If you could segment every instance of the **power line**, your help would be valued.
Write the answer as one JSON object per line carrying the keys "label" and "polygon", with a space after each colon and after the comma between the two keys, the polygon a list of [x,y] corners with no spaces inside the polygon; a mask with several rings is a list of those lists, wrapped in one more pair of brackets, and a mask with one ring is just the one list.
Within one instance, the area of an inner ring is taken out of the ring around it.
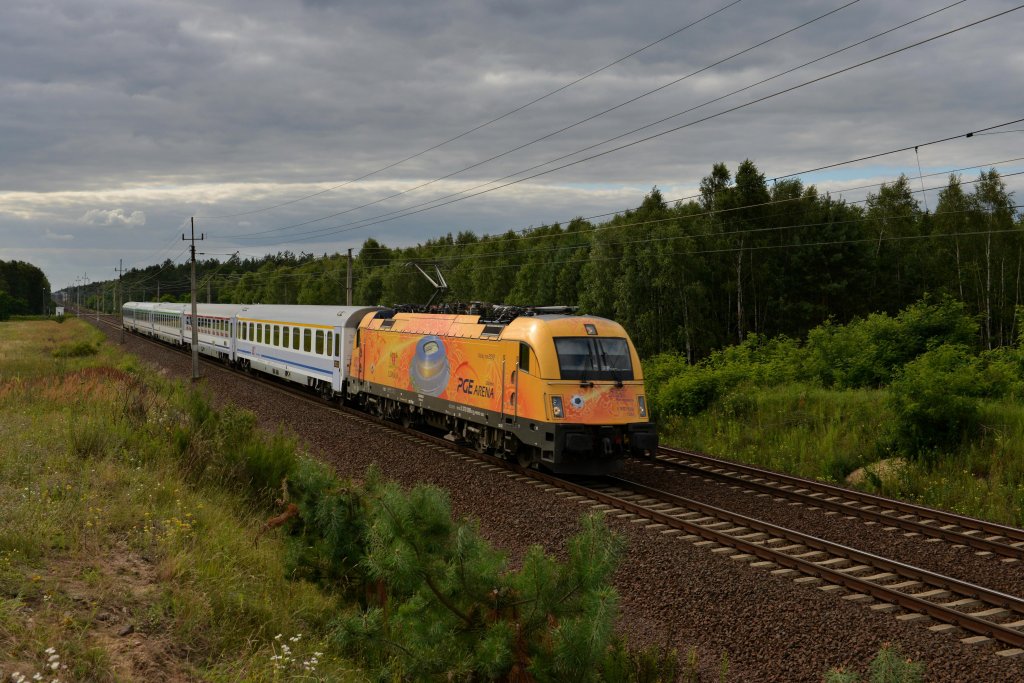
{"label": "power line", "polygon": [[[536,248],[435,258],[429,260],[447,263],[457,261],[487,258],[495,256],[514,257],[523,254],[590,249],[595,245],[591,239],[598,231],[696,219],[742,209],[758,208],[808,198],[802,196],[797,198],[748,205],[731,209],[708,210],[704,212],[585,230],[576,235],[569,233],[540,236],[553,239],[577,236],[584,238],[584,242],[541,249]],[[833,227],[878,221],[877,216],[862,216],[855,218],[814,223],[804,223],[723,231],[650,237],[601,243],[601,247],[615,247],[689,239],[722,238],[810,228]],[[278,280],[290,280],[307,279],[312,276],[321,277],[333,277],[339,281],[344,271],[339,268],[332,273],[329,269],[318,273],[307,272],[273,273],[252,272],[228,276],[237,282],[247,276],[259,283],[267,283]],[[978,208],[956,211],[945,211],[929,214],[933,217],[978,213]],[[491,268],[522,267],[526,264],[520,263],[511,264],[497,264],[472,267],[473,272]],[[392,264],[396,259],[370,259],[360,258],[358,263],[365,264],[369,263]],[[877,236],[860,240],[849,240],[832,244],[877,241]],[[563,261],[547,261],[542,265],[555,265],[574,262],[578,259]],[[770,220],[781,214],[757,217],[759,222]],[[822,242],[789,245],[794,247],[828,243]],[[674,254],[697,253],[706,253],[701,251],[689,252],[670,252]],[[1024,175],[1023,171],[1000,177]],[[940,189],[944,186],[933,186],[924,191]],[[978,233],[957,233],[963,235],[987,233],[979,230]],[[718,249],[706,252],[713,253],[730,250]],[[177,289],[182,291],[187,287],[179,284]],[[945,233],[931,233],[940,238]],[[1018,228],[1007,232],[1021,232]],[[165,291],[178,291],[170,287]],[[921,191],[909,190],[915,194]],[[968,182],[977,183],[981,179]],[[929,175],[940,175],[944,172]],[[747,246],[748,250],[755,247]]]}
{"label": "power line", "polygon": [[[839,221],[832,220],[820,223],[805,223],[763,228],[749,228],[711,233],[674,235],[670,236],[641,238],[604,243],[612,246],[636,244],[704,237],[716,237],[751,234],[809,227],[820,227],[874,221],[877,217],[864,217]],[[680,215],[631,223],[602,226],[582,231],[578,234],[585,237],[608,230],[652,225],[698,219],[729,212],[769,206],[808,199],[802,196],[796,198],[760,203],[725,209],[718,209],[692,214]],[[535,247],[527,249],[430,258],[431,261],[447,263],[474,259],[577,249],[592,247],[592,243],[571,244],[543,249]],[[934,216],[976,212],[976,208],[962,211],[946,211],[928,215]],[[391,263],[394,259],[359,259],[363,263]],[[546,235],[538,237],[554,239],[573,236],[575,233],[561,233],[557,235]],[[773,219],[783,214],[777,213],[756,218],[759,222]],[[1024,171],[1008,174],[1000,177],[1024,176]],[[926,189],[931,190],[940,189],[945,186],[937,186]],[[975,184],[981,180],[968,181]],[[910,190],[915,194],[922,191]]]}
{"label": "power line", "polygon": [[[600,231],[645,225],[682,219],[687,219],[713,215],[741,209],[755,208],[803,200],[807,198],[802,196],[727,209],[719,209],[678,217],[604,226],[597,226],[587,229],[584,234],[588,235]],[[932,177],[957,173],[966,170],[988,167],[992,167],[1024,160],[1024,156],[1003,160],[976,164],[925,174],[921,177]],[[187,290],[189,286],[187,280],[161,284],[162,289],[167,293]],[[132,286],[150,281],[166,270],[170,266],[164,265],[155,273],[131,282]],[[886,181],[840,189],[840,193],[877,187],[886,184]],[[632,207],[629,209],[579,218],[584,221],[613,216],[639,207]],[[260,276],[254,270],[241,273],[231,273],[226,279],[240,279],[245,276]],[[551,235],[528,235],[525,230],[519,240],[546,239],[556,237]],[[221,262],[213,274],[204,277],[203,284],[209,281],[229,263],[231,259]],[[498,239],[501,235],[483,235],[475,242],[464,246],[473,246],[489,240]],[[473,254],[463,258],[481,258],[493,255],[509,255],[510,252],[489,252],[482,254]],[[370,263],[387,263],[392,259],[368,259],[360,255],[358,262],[363,264]],[[666,200],[666,204],[699,198],[699,193],[675,199]],[[436,244],[419,246],[418,248],[434,248],[441,249],[450,248],[457,245]],[[566,246],[551,250],[590,248],[588,244]],[[462,257],[449,256],[432,259],[446,262],[460,260]],[[309,277],[305,274],[298,273],[286,275],[293,278]],[[1001,177],[1011,177],[1020,175],[1024,172],[1002,174]],[[172,259],[172,264],[185,252],[187,248]],[[942,188],[944,186],[934,186],[924,190],[929,191]],[[256,256],[246,257],[256,261],[264,260]],[[237,251],[232,254],[220,254],[234,257],[238,255]],[[283,277],[284,275],[272,274],[271,277]],[[790,174],[782,177],[792,177],[800,174]],[[567,236],[571,233],[563,233],[557,237]],[[761,219],[768,219],[774,216],[766,216]],[[554,221],[559,224],[566,221]],[[329,276],[326,272],[320,276]],[[915,195],[921,191],[914,190]],[[978,181],[967,181],[972,184]],[[301,261],[297,267],[303,266]],[[853,203],[861,203],[862,200]]]}
{"label": "power line", "polygon": [[[726,212],[792,202],[802,201],[806,197],[800,196],[740,207],[712,210],[687,216],[708,216]],[[1012,159],[973,165],[926,174],[921,177],[925,178],[957,173],[961,171],[985,167],[992,167],[1023,160],[1024,156]],[[893,181],[883,181],[879,183],[874,183],[836,190],[841,200],[843,193],[882,186]],[[630,211],[637,210],[641,207],[631,207],[627,209],[586,217],[580,217],[580,220],[587,221],[614,216]],[[599,231],[645,224],[646,222],[621,224],[612,226],[599,226],[591,228],[590,231]],[[464,245],[470,246],[490,240],[498,240],[509,230],[499,234],[482,235],[477,238],[477,242]],[[701,198],[700,193],[679,198],[665,200],[666,204],[676,203]],[[551,235],[528,236],[528,230],[522,230],[523,237],[518,240],[545,239]],[[433,246],[437,248],[449,248],[457,245],[436,244],[438,245],[417,245],[421,248]],[[568,222],[564,220],[551,222],[541,228]],[[1001,177],[1011,177],[1020,175],[1020,173],[1001,174]],[[926,190],[940,189],[944,186],[935,186]],[[866,200],[858,200],[850,203],[861,203]],[[826,187],[826,195],[831,193]],[[921,191],[913,190],[914,195]],[[978,181],[967,181],[973,183]]]}
{"label": "power line", "polygon": [[[473,190],[505,180],[559,161],[629,135],[760,84],[807,65],[800,66],[674,115],[596,144],[518,172],[477,186],[465,191],[374,217],[299,234],[315,238],[364,228],[442,207],[511,186],[638,145],[774,98],[934,41],[1024,8],[1024,4],[1016,7],[964,25],[829,73],[669,129],[542,171],[475,192]],[[980,130],[982,131],[1024,121],[1023,118]],[[979,131],[973,131],[962,136],[958,135],[942,141],[971,136]],[[823,59],[842,51],[840,50],[806,64]],[[288,241],[308,241],[292,236]],[[921,144],[935,144],[941,141]]]}
{"label": "power line", "polygon": [[[540,142],[548,139],[670,87],[756,49],[858,3],[861,0],[852,0],[845,4],[726,57],[625,101],[580,120],[515,147],[465,167],[385,197],[318,218],[288,226],[252,233],[244,233],[233,235],[238,238],[264,234],[294,228],[346,214],[402,196],[471,170]],[[966,0],[959,1],[943,9],[947,9]]]}
{"label": "power line", "polygon": [[[733,253],[743,251],[758,251],[772,249],[782,249],[851,244],[955,237],[1004,234],[1022,234],[1020,227],[1001,230],[985,230],[945,233],[931,233],[919,235],[899,236],[884,236],[826,241],[793,243],[777,245],[760,245],[699,250],[664,252],[662,256],[702,255],[720,253]],[[474,271],[508,268],[523,268],[523,262],[513,264],[490,264],[483,266],[474,266]],[[620,261],[621,255],[605,257],[588,256],[588,261]],[[573,260],[549,261],[543,265],[561,265],[576,262]],[[1024,205],[1015,205],[1011,208],[1018,209],[1024,207]],[[798,228],[804,226],[786,226],[786,229]],[[943,212],[943,215],[947,213],[964,213],[962,212]],[[876,220],[864,218],[858,221]]]}
{"label": "power line", "polygon": [[[1001,230],[982,230],[895,236],[882,235],[860,238],[766,245],[751,245],[666,252],[662,252],[659,256],[703,255],[775,249],[788,249],[866,243],[872,243],[986,235],[1014,234],[1021,235],[1022,229],[1015,227]],[[696,239],[712,237],[729,237],[741,234],[776,232],[784,230],[826,226],[836,226],[877,221],[878,217],[861,217],[854,219],[813,224],[798,224],[712,233],[671,236],[610,243],[601,246],[617,246],[640,243],[672,241],[678,239]],[[238,280],[248,276],[260,283],[283,279],[289,280],[306,279],[313,275],[320,277],[333,277],[339,281],[345,271],[338,269],[332,273],[329,269],[319,273],[255,273],[233,274],[229,277]],[[508,268],[522,268],[525,263],[491,264],[473,267],[472,272]],[[582,262],[622,260],[620,255],[601,257],[590,254]],[[937,212],[931,216],[959,215],[978,212],[976,208],[967,210]],[[581,261],[578,258],[558,261],[546,261],[542,265],[562,265]],[[168,287],[167,292],[187,291],[187,286]],[[590,248],[593,244],[580,244],[567,247],[572,249]],[[1011,205],[1011,209],[1021,209],[1024,205]],[[503,255],[522,253],[528,252],[507,252]]]}
{"label": "power line", "polygon": [[612,67],[713,17],[738,4],[744,0],[734,0],[724,6],[616,60],[545,94],[490,120],[480,124],[466,131],[414,154],[353,179],[314,193],[278,204],[249,211],[217,216],[200,216],[209,219],[219,219],[243,216],[258,213],[303,201],[365,179],[405,163],[460,139],[517,113]]}

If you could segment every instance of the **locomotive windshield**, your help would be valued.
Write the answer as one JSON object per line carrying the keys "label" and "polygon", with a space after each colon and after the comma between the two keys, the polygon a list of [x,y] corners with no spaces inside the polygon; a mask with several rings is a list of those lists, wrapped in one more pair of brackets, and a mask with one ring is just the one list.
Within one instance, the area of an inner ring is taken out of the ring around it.
{"label": "locomotive windshield", "polygon": [[562,379],[587,381],[594,380],[633,380],[634,378],[629,348],[626,340],[622,338],[580,337],[563,337],[554,339]]}

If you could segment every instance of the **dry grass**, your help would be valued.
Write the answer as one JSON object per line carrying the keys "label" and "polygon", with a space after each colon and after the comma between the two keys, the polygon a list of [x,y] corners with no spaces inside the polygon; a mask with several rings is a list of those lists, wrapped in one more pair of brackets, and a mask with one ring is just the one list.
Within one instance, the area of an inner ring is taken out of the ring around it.
{"label": "dry grass", "polygon": [[[16,671],[30,679],[35,672],[58,676],[61,681],[190,681],[361,680],[348,662],[330,654],[325,633],[338,605],[314,586],[287,580],[281,543],[268,537],[257,547],[251,542],[264,518],[236,492],[210,485],[191,484],[183,476],[168,437],[171,426],[182,420],[180,389],[139,371],[107,344],[97,344],[96,332],[78,320],[59,325],[44,321],[0,324],[0,577],[0,681],[8,681]],[[289,636],[304,633],[296,653],[323,651],[316,671],[296,677],[273,667],[279,632]],[[97,354],[78,358],[53,358],[53,349],[80,341],[98,345]]]}

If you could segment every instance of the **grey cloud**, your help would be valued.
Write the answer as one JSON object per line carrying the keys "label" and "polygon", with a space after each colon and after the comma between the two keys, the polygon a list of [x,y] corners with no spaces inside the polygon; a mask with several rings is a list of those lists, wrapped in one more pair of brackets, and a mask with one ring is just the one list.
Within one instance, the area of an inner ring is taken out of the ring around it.
{"label": "grey cloud", "polygon": [[[65,210],[70,225],[94,207],[133,207],[109,225],[142,211],[147,219],[121,247],[160,250],[192,215],[242,212],[307,194],[290,184],[350,179],[422,150],[520,105],[726,4],[726,0],[679,3],[657,0],[641,4],[593,0],[391,3],[255,0],[218,2],[138,0],[7,0],[0,9],[0,191],[115,191],[141,187],[198,188],[147,203],[124,197],[95,199]],[[396,242],[459,229],[499,230],[620,208],[628,195],[636,202],[650,186],[694,186],[714,162],[753,158],[770,176],[954,133],[1019,115],[1019,99],[1007,85],[1022,81],[1024,62],[1012,22],[990,24],[741,111],[534,180],[529,188],[580,188],[532,195],[521,185],[410,218],[321,239],[316,249],[358,242],[368,234]],[[204,229],[225,234],[270,229],[347,209],[500,153],[682,75],[843,3],[818,0],[777,3],[748,1],[528,110],[381,174],[317,198],[244,218],[249,227],[203,219]],[[471,185],[500,177],[609,138],[867,36],[945,3],[860,3],[766,47],[594,121],[454,178]],[[1011,6],[1002,0],[971,2],[820,65],[655,128],[650,133],[697,118]],[[1018,138],[1004,136],[922,151],[922,162],[941,168],[995,159]],[[439,184],[335,219],[334,225],[384,213],[452,191],[452,185]],[[9,219],[0,202],[0,244],[44,231],[34,219]],[[209,193],[199,188],[227,183],[278,183],[279,189]],[[590,188],[631,188],[608,199]],[[883,162],[909,171],[907,158]]]}

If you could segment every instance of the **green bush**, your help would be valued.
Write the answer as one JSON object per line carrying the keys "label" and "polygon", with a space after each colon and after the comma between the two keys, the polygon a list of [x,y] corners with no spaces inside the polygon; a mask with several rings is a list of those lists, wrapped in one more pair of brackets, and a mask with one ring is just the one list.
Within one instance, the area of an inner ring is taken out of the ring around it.
{"label": "green bush", "polygon": [[799,379],[801,350],[797,341],[784,337],[772,339],[753,334],[740,344],[717,351],[697,364],[691,365],[681,356],[670,354],[659,355],[644,363],[645,383],[652,406],[652,415],[656,417],[681,416],[693,416],[705,410],[715,401],[724,396],[741,396],[743,385],[758,386],[772,386]]}
{"label": "green bush", "polygon": [[979,408],[977,398],[982,389],[980,362],[962,346],[942,345],[906,365],[890,387],[889,401],[895,415],[895,435],[897,446],[909,455],[915,456],[957,446],[964,437],[977,430]]}
{"label": "green bush", "polygon": [[693,416],[705,410],[718,395],[720,382],[713,371],[703,366],[695,366],[669,380],[654,398],[658,416],[668,416],[672,415]]}
{"label": "green bush", "polygon": [[[287,485],[291,501],[299,507],[299,517],[292,523],[288,562],[293,577],[317,582],[356,599],[365,607],[369,588],[363,563],[366,553],[365,540],[369,523],[369,498],[362,489],[349,482],[342,482],[323,465],[308,458],[300,458],[294,467]],[[370,468],[367,487],[375,488],[380,476],[375,468]]]}
{"label": "green bush", "polygon": [[[878,388],[890,384],[903,366],[923,354],[942,345],[970,345],[976,340],[978,325],[965,314],[963,303],[947,298],[936,300],[927,298],[901,311],[895,318],[880,312],[841,326],[829,321],[809,331],[806,344],[783,336],[770,338],[751,333],[742,343],[719,350],[692,366],[678,354],[661,354],[644,362],[644,377],[653,417],[694,416],[704,411],[719,399],[741,395],[746,387],[767,387],[796,382],[816,386],[843,388]],[[1024,363],[1021,353],[995,352],[982,378],[990,393],[1023,392],[1021,379]],[[743,406],[733,400],[734,408]]]}
{"label": "green bush", "polygon": [[923,353],[944,344],[968,346],[976,342],[978,325],[966,315],[964,303],[946,297],[937,301],[927,298],[906,308],[895,317],[882,313],[873,314],[864,319],[855,319],[845,326],[827,322],[808,332],[805,361],[805,372],[827,386],[842,388],[881,387],[890,383],[898,369]]}
{"label": "green bush", "polygon": [[824,683],[883,683],[919,683],[923,680],[924,666],[920,663],[914,662],[904,657],[896,647],[885,643],[869,666],[867,679],[863,679],[856,671],[852,671],[841,668],[833,669],[824,675]]}
{"label": "green bush", "polygon": [[377,583],[384,599],[338,621],[337,639],[346,650],[368,663],[381,680],[462,680],[525,679],[528,674],[539,680],[596,681],[613,635],[618,600],[609,582],[622,551],[622,539],[610,532],[598,517],[585,518],[583,531],[569,543],[565,563],[559,563],[535,547],[528,552],[519,571],[509,571],[505,557],[488,546],[471,524],[452,522],[446,493],[433,487],[420,486],[405,494],[394,484],[373,484],[364,565],[370,579]]}
{"label": "green bush", "polygon": [[92,356],[98,354],[98,346],[88,341],[78,341],[73,343],[63,344],[52,352],[53,357],[58,358],[76,358]]}

